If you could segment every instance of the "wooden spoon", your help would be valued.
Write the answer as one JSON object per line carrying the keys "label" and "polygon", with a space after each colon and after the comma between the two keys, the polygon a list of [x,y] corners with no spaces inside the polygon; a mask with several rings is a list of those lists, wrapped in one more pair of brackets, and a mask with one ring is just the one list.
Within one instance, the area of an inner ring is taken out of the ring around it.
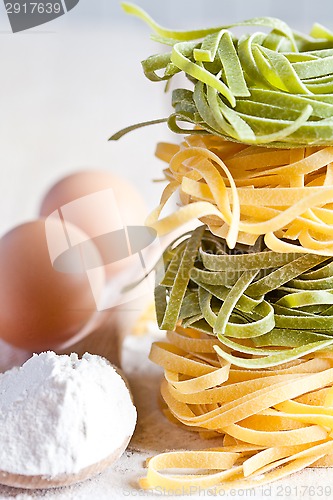
{"label": "wooden spoon", "polygon": [[30,476],[26,475],[15,474],[3,471],[0,471],[0,484],[1,484],[11,487],[29,489],[46,489],[55,488],[72,485],[86,480],[98,475],[117,461],[126,449],[131,438],[132,437],[127,437],[121,446],[115,450],[107,457],[103,460],[97,463],[87,467],[74,474],[63,474],[58,476],[52,477],[37,475]]}

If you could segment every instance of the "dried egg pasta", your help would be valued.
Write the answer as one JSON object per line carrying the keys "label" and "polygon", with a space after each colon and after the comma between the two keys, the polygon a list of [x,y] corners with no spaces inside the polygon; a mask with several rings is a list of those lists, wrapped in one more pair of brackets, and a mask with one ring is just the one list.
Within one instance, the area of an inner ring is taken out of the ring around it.
{"label": "dried egg pasta", "polygon": [[[333,201],[333,147],[312,147],[296,149],[265,149],[254,146],[234,144],[214,136],[189,136],[178,146],[164,143],[157,146],[157,156],[169,164],[164,173],[169,182],[163,193],[159,207],[148,218],[147,223],[163,234],[194,218],[198,218],[208,226],[212,233],[226,238],[230,248],[234,247],[236,242],[254,244],[259,235],[264,235],[266,244],[271,249],[277,252],[294,252],[333,256],[333,218],[331,208]],[[178,191],[183,206],[169,216],[161,218],[161,213],[165,205],[175,191]],[[294,242],[299,242],[302,246],[295,246]]]}
{"label": "dried egg pasta", "polygon": [[[173,90],[172,103],[175,111],[167,118],[150,122],[155,123],[165,121],[173,132],[185,134],[192,133],[180,123],[191,123],[208,133],[241,143],[279,147],[289,147],[313,145],[330,145],[333,141],[333,121],[332,117],[333,93],[333,34],[325,28],[315,25],[309,36],[296,33],[285,23],[278,19],[268,17],[256,18],[230,25],[191,31],[173,31],[161,27],[140,8],[131,4],[123,3],[123,10],[140,18],[150,26],[155,34],[151,37],[158,42],[171,47],[170,51],[151,56],[142,62],[144,73],[152,81],[170,81],[178,72],[183,72],[193,84],[193,91],[182,88]],[[238,37],[229,29],[239,27],[255,27],[261,31]],[[117,139],[129,131],[150,123],[146,122],[126,129],[114,135],[111,139]],[[270,30],[267,34],[262,28]]]}
{"label": "dried egg pasta", "polygon": [[[113,135],[115,141],[131,130],[150,124],[166,122],[172,131],[186,136],[180,145],[163,143],[157,146],[157,157],[169,164],[164,173],[168,183],[162,194],[160,204],[148,218],[146,223],[163,235],[193,219],[199,219],[204,225],[182,236],[166,249],[158,267],[155,300],[156,315],[160,329],[167,330],[167,342],[153,343],[150,359],[165,369],[161,388],[165,415],[171,422],[198,433],[202,438],[221,437],[221,447],[207,450],[166,452],[149,459],[147,477],[139,481],[143,488],[165,488],[190,494],[193,487],[214,488],[214,494],[234,488],[251,488],[274,481],[309,466],[333,466],[333,90],[333,32],[315,23],[309,36],[295,32],[285,22],[272,18],[256,18],[232,25],[187,31],[169,30],[159,25],[139,7],[123,2],[123,10],[140,18],[152,28],[154,40],[170,47],[169,52],[153,55],[142,62],[144,73],[150,81],[169,81],[182,71],[192,84],[191,89],[177,88],[172,93],[173,113],[168,117],[131,126]],[[162,217],[163,208],[177,191],[181,207],[169,216]],[[255,26],[259,31],[237,37],[230,28]]]}
{"label": "dried egg pasta", "polygon": [[161,391],[171,419],[201,433],[207,430],[214,431],[212,436],[220,435],[223,447],[197,451],[178,451],[162,453],[149,460],[147,477],[141,480],[141,488],[161,487],[171,490],[181,487],[183,493],[190,493],[192,487],[211,488],[227,491],[232,488],[250,488],[276,480],[308,466],[333,466],[333,411],[332,407],[333,381],[333,359],[320,352],[299,359],[274,369],[253,370],[241,369],[219,357],[213,349],[217,345],[224,346],[210,336],[191,328],[177,327],[176,331],[168,332],[169,343],[155,343],[152,347],[150,359],[164,368],[165,376]]}

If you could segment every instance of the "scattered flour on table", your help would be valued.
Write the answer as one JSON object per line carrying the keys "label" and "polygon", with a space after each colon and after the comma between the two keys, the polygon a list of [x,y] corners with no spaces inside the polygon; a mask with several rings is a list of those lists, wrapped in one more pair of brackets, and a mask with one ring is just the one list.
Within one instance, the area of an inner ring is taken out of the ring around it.
{"label": "scattered flour on table", "polygon": [[0,469],[12,473],[28,475],[41,475],[53,477],[64,473],[68,474],[75,473],[88,466],[101,461],[122,445],[124,440],[132,436],[136,422],[136,410],[132,402],[130,394],[123,379],[106,360],[98,356],[86,354],[80,360],[76,354],[58,356],[53,351],[31,356],[21,368],[15,368],[0,375]]}

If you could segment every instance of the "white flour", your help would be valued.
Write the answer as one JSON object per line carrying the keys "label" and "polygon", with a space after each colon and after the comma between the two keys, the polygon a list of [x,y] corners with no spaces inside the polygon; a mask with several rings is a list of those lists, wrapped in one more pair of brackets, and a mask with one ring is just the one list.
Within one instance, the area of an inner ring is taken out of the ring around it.
{"label": "white flour", "polygon": [[80,361],[76,354],[59,356],[52,352],[32,356],[21,368],[15,368],[0,375],[0,469],[8,472],[27,475],[43,475],[52,477],[65,473],[75,473],[86,467],[102,460],[123,444],[124,440],[133,434],[136,421],[136,411],[124,381],[112,366],[105,359],[86,353]]}

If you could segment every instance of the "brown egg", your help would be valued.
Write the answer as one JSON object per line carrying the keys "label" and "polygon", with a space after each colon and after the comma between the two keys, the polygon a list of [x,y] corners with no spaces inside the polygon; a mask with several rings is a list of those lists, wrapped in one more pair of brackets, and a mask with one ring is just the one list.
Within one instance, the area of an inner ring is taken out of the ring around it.
{"label": "brown egg", "polygon": [[127,226],[143,226],[147,213],[146,205],[141,195],[130,183],[108,171],[96,171],[92,170],[74,173],[64,178],[54,185],[45,196],[40,209],[40,214],[45,217],[60,209],[64,220],[68,221],[80,228],[93,239],[102,256],[105,267],[106,275],[110,278],[127,267],[124,259],[128,250],[128,244],[123,228]]}
{"label": "brown egg", "polygon": [[[67,235],[61,233],[61,221],[49,219],[47,223],[47,236],[43,218],[17,226],[0,239],[0,337],[14,346],[36,352],[51,349],[55,349],[65,343],[79,332],[96,311],[96,305],[87,274],[78,262],[75,250],[79,248],[74,241],[83,241],[88,238],[82,231],[70,224],[66,224]],[[104,270],[100,268],[94,284],[95,294],[101,293],[104,285]],[[57,268],[65,272],[61,272],[53,267],[49,256],[52,254],[60,257],[54,261]],[[98,260],[99,252],[88,239],[92,252]],[[68,234],[73,244],[68,246]]]}

